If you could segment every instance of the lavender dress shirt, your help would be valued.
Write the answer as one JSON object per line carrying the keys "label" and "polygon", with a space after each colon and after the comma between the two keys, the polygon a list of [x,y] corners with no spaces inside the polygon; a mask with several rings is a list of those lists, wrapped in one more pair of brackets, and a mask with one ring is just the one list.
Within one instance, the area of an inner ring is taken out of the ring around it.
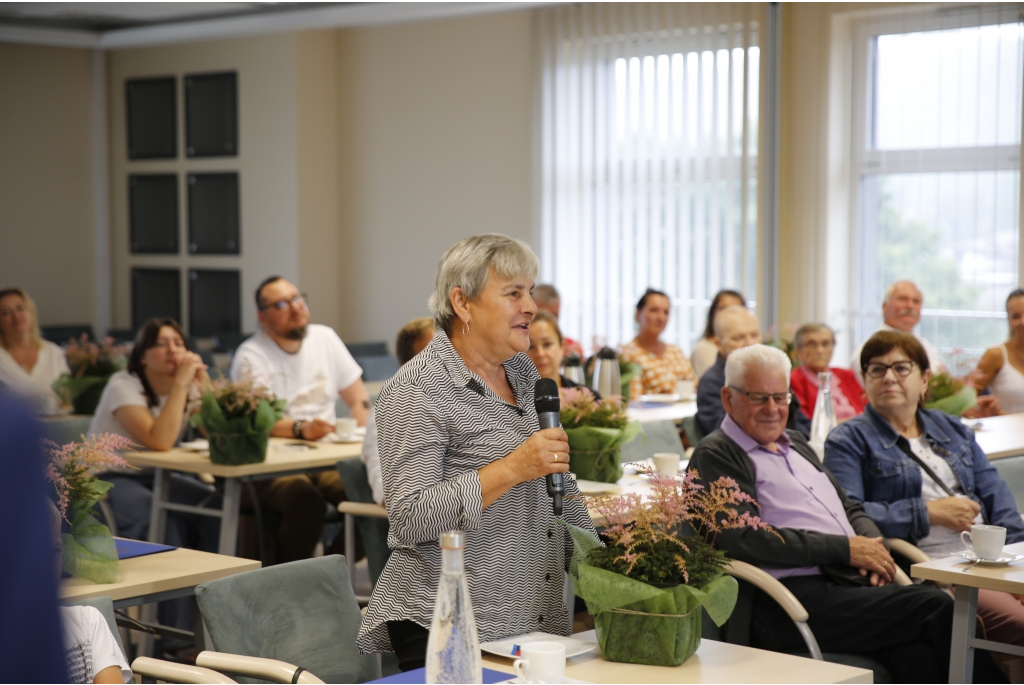
{"label": "lavender dress shirt", "polygon": [[[776,442],[780,452],[776,453],[765,448],[744,432],[730,416],[726,416],[721,425],[722,431],[747,453],[754,465],[756,473],[756,495],[761,519],[776,528],[790,528],[855,537],[856,533],[851,526],[837,491],[825,473],[817,470],[801,455],[791,448],[789,437],[784,432]],[[820,574],[819,566],[798,568],[763,569],[777,579],[793,576]]]}

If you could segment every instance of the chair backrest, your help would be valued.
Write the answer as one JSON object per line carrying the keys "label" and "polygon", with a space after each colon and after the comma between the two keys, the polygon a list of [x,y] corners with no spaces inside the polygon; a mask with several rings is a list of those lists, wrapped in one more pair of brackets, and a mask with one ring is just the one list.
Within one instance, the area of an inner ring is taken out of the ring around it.
{"label": "chair backrest", "polygon": [[1024,502],[1024,457],[1008,457],[1010,458],[996,459],[990,462],[996,469],[1002,479],[1006,481],[1015,499],[1019,511]]}
{"label": "chair backrest", "polygon": [[80,440],[82,435],[88,435],[92,416],[87,416],[71,415],[73,416],[52,417],[40,422],[42,436],[61,445],[74,441]]}
{"label": "chair backrest", "polygon": [[378,355],[366,356],[362,355],[358,356],[354,356],[355,361],[359,364],[363,371],[362,379],[364,382],[369,381],[380,381],[390,379],[397,371],[399,367],[397,358],[393,355]]}
{"label": "chair backrest", "polygon": [[365,356],[388,356],[388,351],[386,342],[380,341],[378,342],[350,343],[346,343],[346,347],[354,357]]}
{"label": "chair backrest", "polygon": [[222,652],[281,660],[302,667],[327,683],[354,683],[380,678],[380,669],[376,655],[360,655],[355,641],[362,617],[353,593],[344,558],[338,554],[277,565],[208,582],[196,587],[196,597],[215,650]]}
{"label": "chair backrest", "polygon": [[623,445],[621,452],[621,459],[623,463],[640,461],[651,458],[654,453],[674,453],[684,457],[684,449],[678,432],[672,420],[643,423],[643,427],[646,438],[645,442],[642,436]]}
{"label": "chair backrest", "polygon": [[[389,523],[387,519],[361,516],[355,518],[364,544],[371,584],[375,585],[381,574],[390,554],[387,542]],[[357,457],[339,460],[336,467],[345,488],[347,498],[352,502],[374,503],[371,487],[369,483],[365,464]]]}
{"label": "chair backrest", "polygon": [[95,340],[93,329],[91,324],[66,324],[62,325],[41,326],[41,334],[44,339],[59,345],[62,345],[72,339],[79,339],[83,334],[87,334],[90,340]]}
{"label": "chair backrest", "polygon": [[[111,597],[107,596],[91,598],[65,603],[69,606],[89,606],[98,609],[104,617],[121,653],[125,658],[125,662],[130,663],[122,641],[120,632],[116,622],[116,618]],[[134,678],[128,681],[134,683]]]}
{"label": "chair backrest", "polygon": [[692,447],[696,447],[699,442],[705,437],[696,419],[696,415],[683,418],[682,423],[683,428]]}

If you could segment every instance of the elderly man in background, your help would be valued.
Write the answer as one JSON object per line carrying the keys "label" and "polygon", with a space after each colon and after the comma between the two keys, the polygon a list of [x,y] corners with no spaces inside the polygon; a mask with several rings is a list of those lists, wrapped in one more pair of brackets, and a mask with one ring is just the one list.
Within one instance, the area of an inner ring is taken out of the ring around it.
{"label": "elderly man in background", "polygon": [[[701,376],[697,389],[697,409],[696,420],[702,433],[707,435],[718,429],[726,414],[720,398],[722,389],[725,384],[725,371],[726,361],[730,354],[737,350],[762,342],[762,336],[759,324],[753,313],[744,306],[729,306],[718,311],[714,318],[714,341],[719,351],[715,364]],[[810,423],[799,411],[799,403],[791,413],[789,428],[795,428],[809,435]]]}
{"label": "elderly man in background", "polygon": [[[335,403],[340,396],[359,425],[365,425],[370,409],[369,397],[361,378],[363,372],[334,330],[327,326],[311,323],[305,298],[293,284],[277,275],[261,282],[255,293],[261,331],[238,347],[232,363],[231,376],[234,381],[247,381],[268,389],[286,402],[285,417],[274,426],[270,435],[314,441],[333,433],[336,420]],[[311,557],[321,534],[325,512],[325,500],[335,504],[345,499],[344,486],[335,470],[312,474],[285,477],[258,482],[256,486],[262,505],[279,513],[282,519],[276,535],[276,561],[285,562]],[[343,535],[339,535],[333,549],[340,549]]]}
{"label": "elderly man in background", "polygon": [[[541,284],[534,287],[532,294],[535,303],[539,309],[547,311],[552,314],[557,322],[559,318],[560,308],[560,295],[555,287],[549,284]],[[563,337],[562,345],[566,353],[572,352],[583,359],[584,355],[582,347],[579,342],[567,337]]]}
{"label": "elderly man in background", "polygon": [[[936,348],[927,339],[913,331],[920,320],[923,303],[923,294],[914,282],[909,280],[899,280],[890,284],[886,290],[882,306],[883,322],[878,330],[895,330],[914,335],[925,349],[932,370],[937,371],[946,369]],[[864,380],[860,366],[860,356],[864,343],[862,342],[853,353],[849,367],[855,374],[859,383],[864,387]]]}
{"label": "elderly man in background", "polygon": [[[892,585],[897,570],[878,529],[859,502],[850,499],[801,434],[785,428],[789,412],[791,362],[781,350],[758,344],[734,351],[727,357],[721,401],[728,414],[720,428],[699,443],[688,465],[705,485],[724,477],[733,479],[752,500],[736,507],[739,513],[757,516],[776,530],[745,528],[719,532],[714,544],[733,558],[761,567],[785,585],[809,612],[808,622],[823,652],[868,654],[882,662],[898,682],[944,682],[948,674],[953,610],[953,597],[935,587]],[[751,646],[781,652],[803,651],[805,642],[783,609],[766,594],[758,593],[753,600],[750,630]],[[977,652],[975,679],[979,682],[1005,681],[989,654]]]}

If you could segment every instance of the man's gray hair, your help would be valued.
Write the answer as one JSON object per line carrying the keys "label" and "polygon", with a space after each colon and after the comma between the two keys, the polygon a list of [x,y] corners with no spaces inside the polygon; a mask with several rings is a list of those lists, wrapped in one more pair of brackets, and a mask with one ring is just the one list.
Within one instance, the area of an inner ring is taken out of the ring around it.
{"label": "man's gray hair", "polygon": [[923,292],[918,285],[914,281],[907,279],[902,279],[893,282],[885,290],[883,301],[883,306],[888,304],[891,300],[897,286],[905,284],[912,286],[918,293],[922,295],[922,301],[923,299]]}
{"label": "man's gray hair", "polygon": [[792,364],[788,356],[782,351],[777,348],[763,344],[756,344],[731,352],[726,360],[725,371],[725,384],[739,386],[747,376],[748,371],[756,370],[766,373],[777,373],[784,374],[788,388]]}
{"label": "man's gray hair", "polygon": [[713,330],[715,337],[721,339],[723,336],[723,326],[722,322],[733,314],[745,313],[754,318],[754,314],[744,305],[731,305],[722,308],[715,312],[713,322]]}
{"label": "man's gray hair", "polygon": [[450,325],[456,316],[450,300],[450,292],[459,286],[468,300],[476,300],[484,290],[492,268],[499,277],[506,279],[521,277],[533,280],[539,269],[539,259],[526,243],[501,234],[487,234],[467,238],[457,243],[446,251],[439,262],[434,291],[428,302],[436,327],[451,333]]}
{"label": "man's gray hair", "polygon": [[555,286],[548,284],[542,284],[534,287],[533,294],[534,301],[539,305],[549,305],[554,303],[560,301],[560,295]]}

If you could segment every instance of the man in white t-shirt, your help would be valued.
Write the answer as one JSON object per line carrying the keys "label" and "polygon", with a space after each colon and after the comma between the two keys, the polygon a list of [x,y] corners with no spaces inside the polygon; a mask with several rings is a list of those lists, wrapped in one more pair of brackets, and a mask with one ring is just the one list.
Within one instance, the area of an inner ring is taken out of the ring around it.
{"label": "man in white t-shirt", "polygon": [[[915,283],[909,280],[900,280],[888,285],[882,305],[883,323],[878,330],[897,330],[914,336],[922,345],[928,358],[930,368],[934,372],[947,370],[938,351],[927,339],[913,331],[920,319],[923,302],[923,295]],[[851,359],[850,368],[856,375],[859,382],[864,385],[860,361],[860,356],[865,340],[856,349]]]}
{"label": "man in white t-shirt", "polygon": [[[255,293],[261,330],[237,349],[232,363],[231,376],[233,380],[249,381],[271,390],[277,397],[286,401],[285,417],[274,426],[271,435],[317,441],[333,431],[336,420],[335,403],[340,396],[359,425],[365,425],[370,409],[369,396],[361,379],[362,371],[334,330],[326,326],[309,323],[309,313],[304,297],[294,285],[281,277],[273,276],[262,282]],[[345,499],[344,488],[336,470],[258,482],[257,487],[262,505],[279,513],[282,519],[277,535],[276,561],[285,562],[310,557],[321,535],[326,501],[336,504]]]}

